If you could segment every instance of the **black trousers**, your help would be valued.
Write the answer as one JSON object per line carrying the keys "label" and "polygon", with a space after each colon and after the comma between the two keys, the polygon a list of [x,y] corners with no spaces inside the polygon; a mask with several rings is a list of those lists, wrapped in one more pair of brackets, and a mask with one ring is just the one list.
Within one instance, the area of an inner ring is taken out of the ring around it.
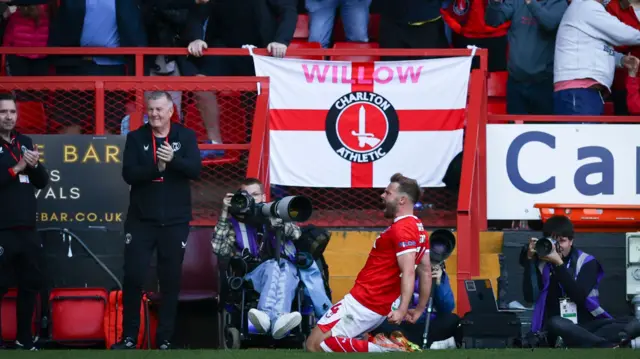
{"label": "black trousers", "polygon": [[[436,313],[435,318],[430,323],[427,346],[430,347],[433,342],[444,340],[456,335],[457,328],[460,320],[456,314],[452,313]],[[425,323],[424,321],[420,321],[414,325],[404,321],[401,325],[394,325],[385,321],[382,325],[375,329],[373,333],[383,333],[388,334],[395,330],[399,330],[412,342],[418,345],[422,345]],[[456,339],[456,343],[460,340]]]}
{"label": "black trousers", "polygon": [[32,345],[32,321],[37,295],[43,284],[42,271],[40,265],[40,260],[42,248],[41,238],[35,229],[16,229],[12,230],[0,230],[0,304],[2,297],[6,294],[11,283],[12,274],[16,281],[18,290],[17,297],[17,340],[27,347]]}
{"label": "black trousers", "polygon": [[[404,23],[400,23],[384,16],[380,18],[380,35],[379,42],[380,48],[432,49],[442,49],[450,47],[446,38],[444,22],[441,18],[437,20],[418,26],[414,26]],[[421,58],[413,56],[406,57],[386,56],[381,59],[387,61],[414,60]]]}
{"label": "black trousers", "polygon": [[158,226],[151,224],[130,221],[125,224],[124,280],[123,285],[123,336],[137,339],[140,326],[140,306],[142,291],[153,253],[157,248],[157,267],[161,299],[159,311],[159,320],[157,332],[157,340],[159,344],[166,340],[170,341],[173,333],[180,289],[181,270],[189,229],[188,223],[166,226]]}
{"label": "black trousers", "polygon": [[[577,325],[567,319],[558,316],[551,318],[546,326],[549,338],[562,337],[565,346],[572,348],[609,348],[618,344],[621,339],[619,335],[634,318],[606,319],[598,319],[582,325]],[[548,343],[553,346],[556,343]]]}

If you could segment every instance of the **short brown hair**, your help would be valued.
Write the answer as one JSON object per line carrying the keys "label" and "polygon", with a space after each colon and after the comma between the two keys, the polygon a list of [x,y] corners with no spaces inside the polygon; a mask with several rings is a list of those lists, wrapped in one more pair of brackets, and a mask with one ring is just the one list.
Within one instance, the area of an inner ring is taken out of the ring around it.
{"label": "short brown hair", "polygon": [[265,193],[264,192],[264,185],[259,179],[255,178],[247,178],[243,180],[242,179],[241,186],[247,186],[254,185],[256,184],[260,186],[261,192]]}
{"label": "short brown hair", "polygon": [[16,101],[15,96],[10,92],[4,92],[0,93],[0,101],[11,101],[15,103]]}
{"label": "short brown hair", "polygon": [[400,173],[395,173],[390,179],[390,183],[398,183],[398,190],[408,196],[412,203],[417,203],[421,197],[422,191],[416,180],[405,176]]}

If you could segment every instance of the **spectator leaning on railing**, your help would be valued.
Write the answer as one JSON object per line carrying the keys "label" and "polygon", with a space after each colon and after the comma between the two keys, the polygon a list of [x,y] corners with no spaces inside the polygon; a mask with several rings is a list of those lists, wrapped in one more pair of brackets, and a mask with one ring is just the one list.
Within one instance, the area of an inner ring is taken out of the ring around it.
{"label": "spectator leaning on railing", "polygon": [[619,53],[615,52],[612,46],[640,45],[640,31],[623,23],[613,16],[606,12],[605,7],[609,0],[573,0],[566,11],[558,29],[556,41],[554,69],[554,115],[602,115],[604,108],[604,96],[609,94],[616,66],[621,67],[630,61],[630,57],[626,57]]}
{"label": "spectator leaning on railing", "polygon": [[567,0],[490,0],[486,9],[485,20],[489,26],[498,26],[513,19],[508,32],[509,51],[508,66],[507,99],[507,114],[525,114],[550,115],[553,111],[553,68],[555,41],[555,34],[563,14],[567,8]]}

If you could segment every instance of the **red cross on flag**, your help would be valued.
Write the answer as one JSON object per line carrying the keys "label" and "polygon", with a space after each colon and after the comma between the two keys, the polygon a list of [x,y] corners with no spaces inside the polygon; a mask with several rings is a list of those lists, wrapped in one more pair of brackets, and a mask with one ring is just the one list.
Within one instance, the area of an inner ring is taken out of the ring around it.
{"label": "red cross on flag", "polygon": [[356,62],[283,59],[253,55],[256,75],[270,77],[270,179],[273,184],[288,186],[346,188],[385,188],[391,176],[397,172],[416,179],[422,187],[439,187],[444,185],[442,179],[452,159],[462,151],[464,121],[472,57],[465,57],[389,62]]}

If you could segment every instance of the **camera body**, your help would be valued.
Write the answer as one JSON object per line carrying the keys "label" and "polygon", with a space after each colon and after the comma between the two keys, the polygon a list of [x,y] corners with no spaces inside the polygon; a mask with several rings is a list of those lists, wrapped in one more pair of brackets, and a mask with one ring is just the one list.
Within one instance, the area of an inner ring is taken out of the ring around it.
{"label": "camera body", "polygon": [[264,203],[257,203],[251,194],[243,190],[239,190],[232,196],[229,209],[229,213],[236,216],[240,216],[250,220],[266,223],[273,219],[280,219],[284,222],[303,222],[309,219],[312,213],[312,204],[310,199],[304,196],[288,196],[275,201]]}
{"label": "camera body", "polygon": [[557,242],[556,240],[550,237],[542,237],[537,240],[535,244],[535,250],[536,254],[540,257],[544,257],[548,255],[553,251],[556,250]]}

